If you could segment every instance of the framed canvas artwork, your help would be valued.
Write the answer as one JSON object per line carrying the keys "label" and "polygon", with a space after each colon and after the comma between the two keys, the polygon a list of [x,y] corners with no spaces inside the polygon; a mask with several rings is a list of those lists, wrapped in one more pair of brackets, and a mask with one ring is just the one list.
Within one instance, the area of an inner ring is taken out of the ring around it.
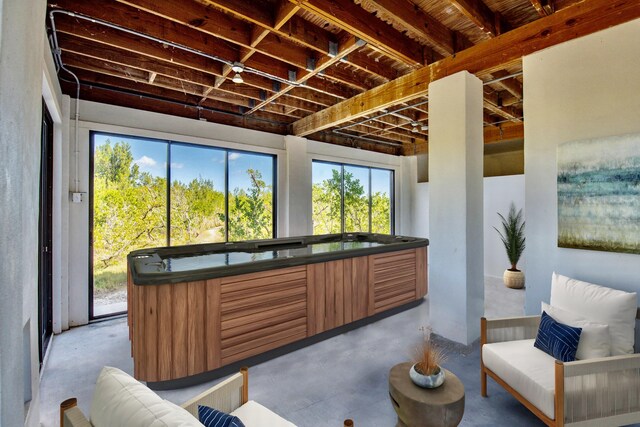
{"label": "framed canvas artwork", "polygon": [[558,226],[558,247],[640,254],[640,134],[628,134],[568,142],[558,146],[557,161]]}

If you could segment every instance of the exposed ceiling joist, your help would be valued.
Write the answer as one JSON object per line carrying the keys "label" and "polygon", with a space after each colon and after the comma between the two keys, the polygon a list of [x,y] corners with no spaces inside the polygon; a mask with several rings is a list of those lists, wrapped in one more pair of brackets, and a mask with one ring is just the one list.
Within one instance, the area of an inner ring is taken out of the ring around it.
{"label": "exposed ceiling joist", "polygon": [[358,95],[299,120],[293,124],[293,134],[303,136],[347,122],[402,102],[407,102],[427,94],[430,82],[464,70],[474,73],[497,71],[527,55],[553,45],[587,35],[640,17],[640,2],[629,0],[590,0],[575,4],[544,18],[462,51],[454,57],[448,57]]}
{"label": "exposed ceiling joist", "polygon": [[437,20],[421,10],[408,0],[370,0],[370,2],[375,4],[379,10],[391,16],[405,28],[419,34],[429,41],[440,54],[444,56],[452,55],[455,51],[453,32]]}
{"label": "exposed ceiling joist", "polygon": [[[488,126],[484,127],[484,144],[493,144],[503,142],[516,140],[524,138],[524,123],[504,123],[501,127]],[[414,145],[406,145],[403,147],[404,155],[408,155],[428,153],[428,142],[419,142]]]}
{"label": "exposed ceiling joist", "polygon": [[317,64],[315,68],[311,71],[305,70],[301,70],[301,76],[299,77],[295,74],[295,78],[291,79],[293,84],[288,86],[286,84],[282,89],[251,109],[247,114],[250,114],[269,104],[288,92],[295,86],[303,84],[311,78],[337,62],[344,56],[349,54],[351,52],[358,49],[364,45],[362,41],[354,37],[349,37],[340,43],[338,49],[337,54],[333,58],[329,57],[322,58]]}
{"label": "exposed ceiling joist", "polygon": [[509,30],[510,27],[506,20],[498,13],[493,12],[482,0],[450,0],[453,5],[464,15],[483,31],[493,37],[497,36]]}
{"label": "exposed ceiling joist", "polygon": [[338,27],[371,44],[371,48],[378,49],[391,57],[414,67],[421,67],[424,63],[424,47],[393,28],[387,24],[377,19],[372,19],[371,15],[359,6],[350,1],[346,2],[335,0],[289,0],[294,3],[300,5],[302,9],[311,12]]}
{"label": "exposed ceiling joist", "polygon": [[550,16],[554,11],[554,0],[530,0],[533,6],[541,17]]}

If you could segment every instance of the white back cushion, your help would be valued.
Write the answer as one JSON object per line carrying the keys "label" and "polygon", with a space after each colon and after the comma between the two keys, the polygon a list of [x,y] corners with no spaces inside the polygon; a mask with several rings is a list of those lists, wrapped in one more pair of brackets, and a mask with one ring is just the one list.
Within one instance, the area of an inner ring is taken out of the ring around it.
{"label": "white back cushion", "polygon": [[178,426],[183,427],[202,426],[202,424],[185,410],[161,398],[147,387],[119,369],[111,367],[104,367],[97,380],[91,407],[90,418],[91,424],[95,427],[147,426],[152,427]]}
{"label": "white back cushion", "polygon": [[576,359],[582,360],[603,357],[607,357],[611,355],[611,340],[608,325],[589,321],[583,317],[562,309],[547,304],[542,301],[542,310],[552,317],[555,321],[574,327],[578,327],[582,329],[576,354]]}
{"label": "white back cushion", "polygon": [[635,321],[637,309],[637,294],[613,289],[573,279],[553,272],[552,281],[550,304],[555,307],[568,311],[594,322],[608,325],[611,339],[611,355],[617,355],[633,353]]}

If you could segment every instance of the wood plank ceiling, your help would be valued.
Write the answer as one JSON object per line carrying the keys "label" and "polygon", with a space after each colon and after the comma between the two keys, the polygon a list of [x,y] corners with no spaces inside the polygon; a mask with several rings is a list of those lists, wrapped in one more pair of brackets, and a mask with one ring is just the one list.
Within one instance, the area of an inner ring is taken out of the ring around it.
{"label": "wood plank ceiling", "polygon": [[[632,0],[340,0],[104,0],[97,2],[82,0],[59,0],[49,2],[48,26],[52,47],[59,46],[57,64],[74,73],[80,81],[80,99],[84,99],[282,134],[304,135],[317,140],[398,155],[411,155],[428,149],[428,82],[466,68],[484,81],[485,144],[523,138],[521,55],[525,53],[637,17],[639,7]],[[61,69],[59,75],[64,92],[75,98],[77,88],[73,76]],[[493,47],[504,49],[503,57],[491,58]],[[529,32],[550,42],[533,44]],[[603,10],[609,11],[610,20],[602,20]],[[553,38],[543,30],[554,27]],[[509,50],[509,43],[523,48]]]}

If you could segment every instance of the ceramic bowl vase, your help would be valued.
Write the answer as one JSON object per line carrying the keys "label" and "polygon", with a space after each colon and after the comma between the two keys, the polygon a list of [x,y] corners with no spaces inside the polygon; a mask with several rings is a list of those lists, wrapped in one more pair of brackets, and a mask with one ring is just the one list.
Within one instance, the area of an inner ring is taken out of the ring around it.
{"label": "ceramic bowl vase", "polygon": [[410,377],[413,383],[423,388],[436,388],[442,385],[445,379],[445,373],[444,369],[438,368],[438,370],[435,374],[431,375],[424,375],[420,373],[416,370],[416,365],[414,364],[410,370]]}

